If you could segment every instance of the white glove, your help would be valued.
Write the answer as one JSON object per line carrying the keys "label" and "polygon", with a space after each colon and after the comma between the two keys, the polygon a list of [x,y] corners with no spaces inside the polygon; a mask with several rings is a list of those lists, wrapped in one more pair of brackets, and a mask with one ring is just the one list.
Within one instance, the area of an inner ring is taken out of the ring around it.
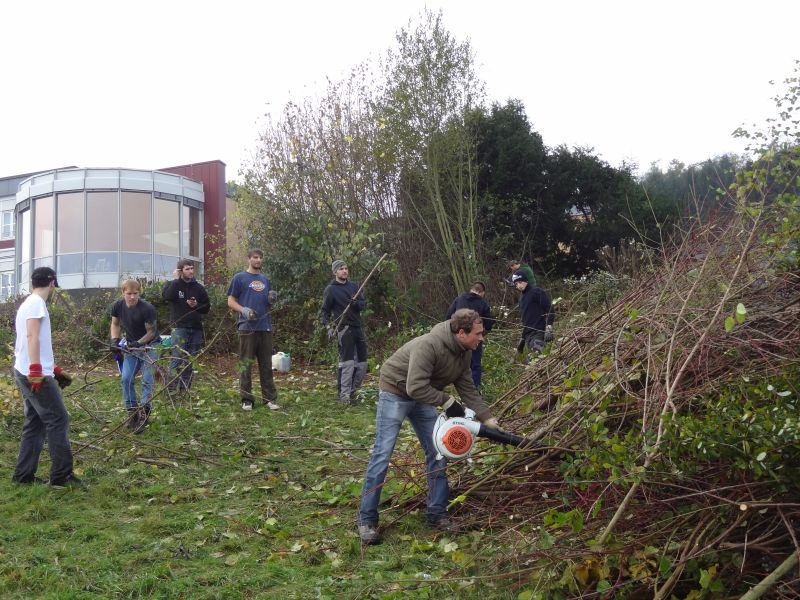
{"label": "white glove", "polygon": [[545,342],[549,342],[553,340],[554,338],[553,333],[553,329],[552,325],[547,325],[545,330],[544,339]]}

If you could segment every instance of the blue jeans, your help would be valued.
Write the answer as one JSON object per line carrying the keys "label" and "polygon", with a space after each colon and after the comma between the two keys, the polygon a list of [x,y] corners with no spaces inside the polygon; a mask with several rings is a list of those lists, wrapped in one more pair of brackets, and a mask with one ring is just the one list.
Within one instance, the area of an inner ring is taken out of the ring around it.
{"label": "blue jeans", "polygon": [[52,377],[45,378],[39,391],[35,393],[31,391],[28,378],[14,369],[15,382],[23,397],[24,420],[18,459],[12,480],[26,484],[33,481],[46,436],[51,460],[50,481],[55,483],[64,481],[73,471],[73,457],[68,437],[69,417],[62,399],[59,387]]}
{"label": "blue jeans", "polygon": [[186,391],[190,388],[193,372],[191,357],[199,353],[204,341],[203,329],[174,328],[172,332],[172,350],[170,364],[170,378],[169,385],[171,389],[179,386]]}
{"label": "blue jeans", "polygon": [[142,388],[141,405],[149,404],[153,394],[155,367],[157,356],[156,351],[150,347],[134,349],[124,352],[121,376],[122,389],[125,408],[134,409],[138,407],[135,385],[135,379],[138,372],[142,370]]}
{"label": "blue jeans", "polygon": [[433,442],[433,428],[438,415],[436,410],[433,406],[412,400],[408,400],[389,392],[380,391],[376,418],[376,439],[366,471],[358,519],[359,524],[378,525],[378,509],[381,491],[388,469],[391,456],[403,421],[408,418],[425,452],[428,488],[427,507],[427,520],[433,523],[446,516],[449,497],[449,489],[445,471],[446,467],[446,459],[436,460],[436,452]]}

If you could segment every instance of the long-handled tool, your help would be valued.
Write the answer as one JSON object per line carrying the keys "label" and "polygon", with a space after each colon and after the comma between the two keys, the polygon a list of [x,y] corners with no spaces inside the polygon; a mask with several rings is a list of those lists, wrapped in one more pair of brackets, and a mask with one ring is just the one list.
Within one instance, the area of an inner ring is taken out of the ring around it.
{"label": "long-handled tool", "polygon": [[533,448],[539,446],[539,443],[527,438],[488,427],[473,419],[474,412],[468,409],[464,417],[448,417],[443,413],[438,417],[433,430],[433,440],[437,453],[437,459],[444,457],[451,459],[459,459],[468,457],[472,452],[476,436],[495,442],[520,447],[526,447]]}
{"label": "long-handled tool", "polygon": [[[354,301],[359,297],[366,285],[381,263],[388,255],[388,253],[384,253],[364,280],[352,299]],[[338,318],[336,318],[332,325],[334,333],[338,331],[339,327],[343,321],[343,319],[349,310],[352,304],[351,301],[345,308]]]}

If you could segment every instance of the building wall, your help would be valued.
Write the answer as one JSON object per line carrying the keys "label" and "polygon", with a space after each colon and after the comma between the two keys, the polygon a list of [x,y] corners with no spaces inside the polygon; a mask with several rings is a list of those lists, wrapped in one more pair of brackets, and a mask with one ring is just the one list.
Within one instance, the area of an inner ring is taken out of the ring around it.
{"label": "building wall", "polygon": [[162,171],[181,175],[202,182],[205,196],[204,230],[205,234],[205,262],[207,270],[212,267],[219,256],[224,260],[226,245],[226,184],[225,163],[219,160],[210,161],[164,168]]}

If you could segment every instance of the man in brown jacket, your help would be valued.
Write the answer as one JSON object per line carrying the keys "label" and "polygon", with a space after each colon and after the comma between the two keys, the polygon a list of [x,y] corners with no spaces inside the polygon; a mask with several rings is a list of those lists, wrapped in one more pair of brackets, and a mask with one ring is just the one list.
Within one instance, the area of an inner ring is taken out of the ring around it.
{"label": "man in brown jacket", "polygon": [[483,339],[484,328],[479,313],[469,309],[459,309],[449,320],[438,324],[428,333],[411,340],[394,353],[381,367],[379,383],[380,388],[376,419],[376,437],[370,461],[366,471],[358,520],[358,531],[363,544],[373,544],[380,540],[378,529],[378,508],[381,490],[401,425],[406,418],[410,421],[425,452],[428,485],[427,520],[435,528],[457,534],[460,528],[448,518],[447,510],[449,490],[445,471],[446,459],[437,460],[433,439],[433,428],[438,415],[435,407],[439,406],[450,416],[464,416],[464,407],[453,397],[443,391],[446,386],[453,384],[462,401],[476,413],[476,417],[490,428],[500,427],[474,386],[471,374],[471,354]]}

